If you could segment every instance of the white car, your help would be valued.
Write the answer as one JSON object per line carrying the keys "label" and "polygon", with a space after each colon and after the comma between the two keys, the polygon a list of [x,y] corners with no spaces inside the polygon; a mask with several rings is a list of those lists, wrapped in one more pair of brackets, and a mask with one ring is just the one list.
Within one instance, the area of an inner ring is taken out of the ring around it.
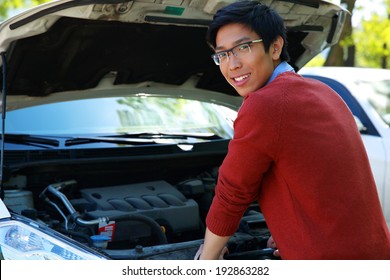
{"label": "white car", "polygon": [[387,224],[390,229],[390,70],[386,69],[382,69],[351,67],[304,67],[298,72],[305,76],[317,79],[327,84],[335,90],[343,99],[349,107],[354,115],[361,133],[371,165],[378,191],[380,201]]}
{"label": "white car", "polygon": [[[2,96],[2,146],[1,151],[2,193],[5,197],[0,202],[0,245],[3,259],[192,259],[203,240],[206,214],[211,203],[219,167],[227,152],[228,144],[233,135],[232,123],[243,100],[225,80],[211,58],[212,51],[205,41],[206,30],[216,11],[231,1],[221,0],[171,0],[167,1],[127,0],[60,0],[47,3],[15,16],[0,24],[0,64]],[[326,1],[264,0],[264,4],[272,5],[285,19],[289,42],[288,47],[293,67],[299,69],[318,53],[337,42],[348,12],[339,6]],[[252,259],[273,258],[272,251],[266,248],[269,232],[258,205],[253,205],[243,217],[240,228],[229,242],[229,259]]]}

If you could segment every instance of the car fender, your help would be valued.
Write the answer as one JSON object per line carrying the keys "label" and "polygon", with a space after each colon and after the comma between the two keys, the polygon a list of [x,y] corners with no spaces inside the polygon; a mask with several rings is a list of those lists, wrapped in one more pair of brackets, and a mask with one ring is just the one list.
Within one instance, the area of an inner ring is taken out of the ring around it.
{"label": "car fender", "polygon": [[387,224],[390,230],[390,139],[388,138],[387,138],[383,140],[384,144],[383,146],[384,148],[384,154],[386,157],[385,171],[384,178],[384,183],[383,204],[383,209]]}
{"label": "car fender", "polygon": [[[390,141],[380,137],[368,135],[363,134],[362,137],[369,159],[373,174],[375,180],[380,201],[387,223],[390,229],[390,174],[389,170],[390,164],[389,165],[390,151],[386,151],[386,147],[390,147]],[[387,141],[389,143],[384,143]]]}
{"label": "car fender", "polygon": [[0,199],[0,219],[10,218],[11,217],[10,213],[4,203],[2,199]]}

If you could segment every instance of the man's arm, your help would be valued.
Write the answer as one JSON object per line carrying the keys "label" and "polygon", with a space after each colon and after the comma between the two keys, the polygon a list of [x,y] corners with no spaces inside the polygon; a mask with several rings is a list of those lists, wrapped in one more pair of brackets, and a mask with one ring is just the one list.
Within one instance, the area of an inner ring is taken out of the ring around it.
{"label": "man's arm", "polygon": [[222,259],[223,255],[223,254],[227,252],[227,250],[225,246],[228,241],[230,237],[231,236],[219,236],[213,233],[207,228],[206,230],[204,242],[201,254],[199,259],[202,260],[215,260]]}

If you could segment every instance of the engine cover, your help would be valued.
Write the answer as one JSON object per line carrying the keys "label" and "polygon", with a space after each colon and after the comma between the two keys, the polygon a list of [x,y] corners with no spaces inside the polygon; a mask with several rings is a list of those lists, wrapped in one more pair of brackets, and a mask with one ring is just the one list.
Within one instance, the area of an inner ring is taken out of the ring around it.
{"label": "engine cover", "polygon": [[[131,221],[131,215],[143,215],[153,219],[160,225],[165,227],[167,232],[173,234],[179,234],[185,232],[199,230],[200,226],[200,221],[198,205],[194,200],[188,199],[174,187],[165,181],[151,181],[151,182],[114,186],[99,188],[82,189],[81,192],[82,199],[74,199],[71,202],[76,209],[84,209],[88,218],[93,219],[100,217],[107,217],[115,221],[117,217],[123,217],[116,224],[115,240],[125,240],[151,236],[150,227],[137,221]],[[128,214],[129,219],[122,219]]]}

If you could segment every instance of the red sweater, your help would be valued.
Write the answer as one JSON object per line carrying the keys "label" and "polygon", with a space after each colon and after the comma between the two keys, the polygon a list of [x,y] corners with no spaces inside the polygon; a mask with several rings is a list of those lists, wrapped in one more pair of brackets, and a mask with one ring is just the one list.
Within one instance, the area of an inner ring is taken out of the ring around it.
{"label": "red sweater", "polygon": [[365,149],[354,119],[350,111],[338,94],[322,83],[311,79],[306,79],[292,72],[285,72],[277,77],[274,81],[257,91],[246,96],[241,107],[234,125],[235,134],[229,145],[228,153],[220,168],[215,196],[206,220],[207,226],[212,232],[220,236],[231,236],[237,229],[241,218],[248,205],[257,200],[282,257],[284,259],[390,259],[390,235],[381,208],[375,184]]}

